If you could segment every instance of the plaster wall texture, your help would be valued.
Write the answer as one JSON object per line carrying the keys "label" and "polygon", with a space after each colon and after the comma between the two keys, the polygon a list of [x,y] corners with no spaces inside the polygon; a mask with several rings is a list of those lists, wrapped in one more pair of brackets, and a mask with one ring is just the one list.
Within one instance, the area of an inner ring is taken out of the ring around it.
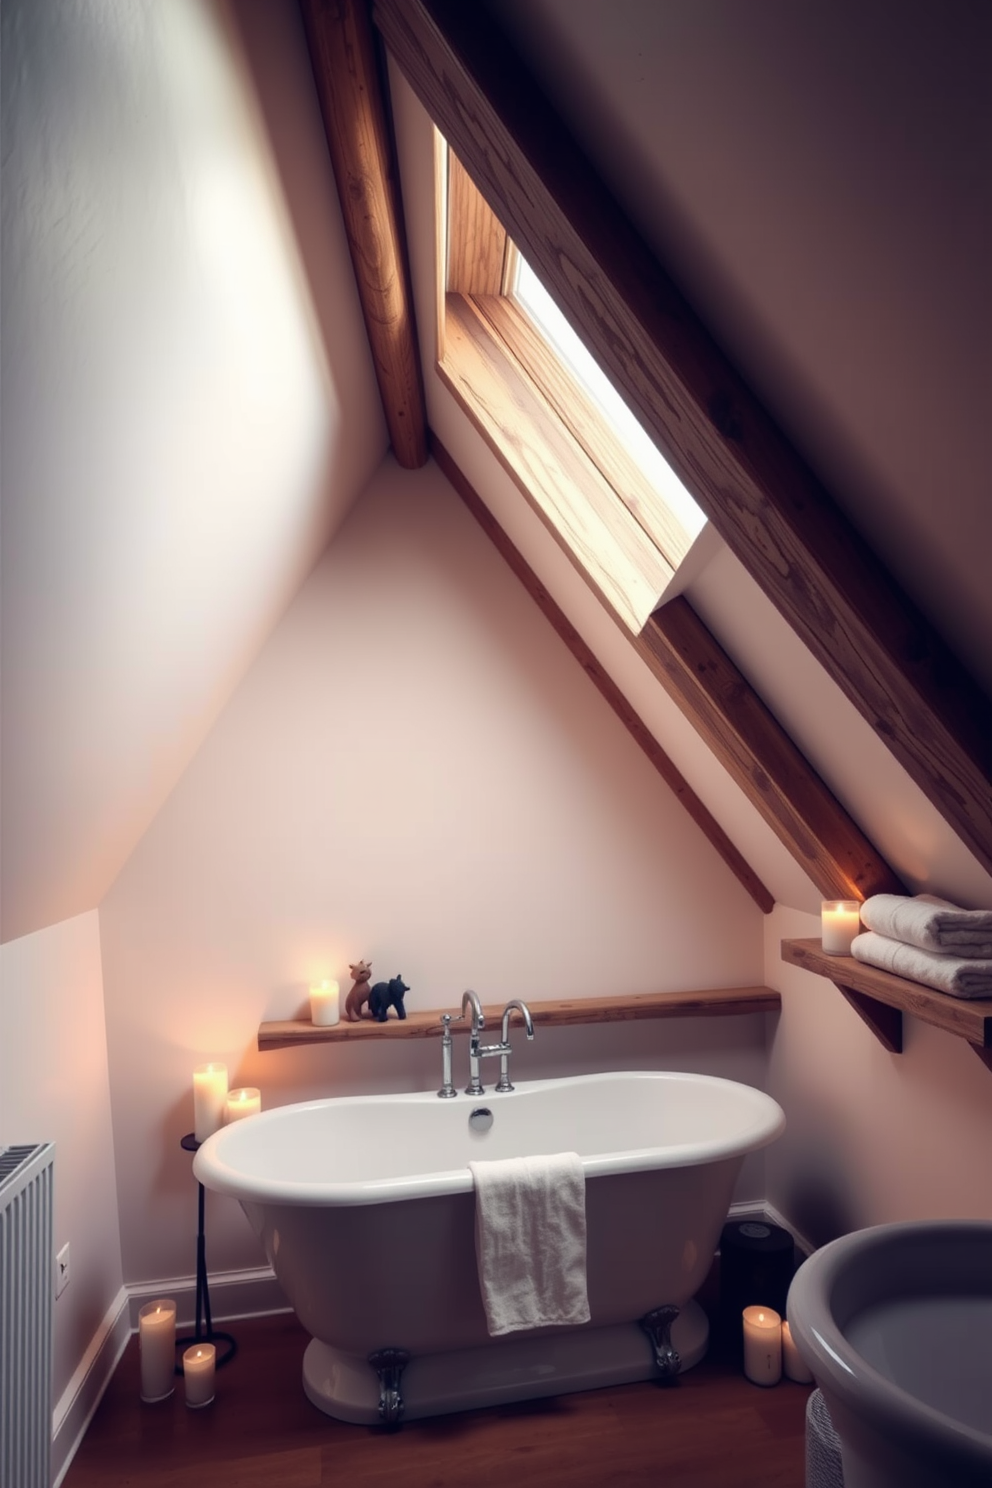
{"label": "plaster wall texture", "polygon": [[[14,0],[2,9],[3,125],[2,347],[3,935],[16,937],[95,907],[346,509],[382,457],[386,437],[296,8],[268,7],[264,47],[248,25],[260,71],[256,82],[228,10],[210,0],[138,6],[127,0],[92,0],[85,5],[40,5]],[[307,286],[319,239],[324,261],[316,295]],[[276,165],[289,154],[296,163],[280,184]]]}
{"label": "plaster wall texture", "polygon": [[123,1284],[116,1185],[98,913],[93,911],[0,946],[0,1147],[55,1141],[54,1252],[70,1244],[70,1281],[53,1306],[53,1401],[57,1403]]}
{"label": "plaster wall texture", "polygon": [[[178,1138],[192,1127],[191,1070],[206,1058],[225,1059],[233,1082],[259,1085],[266,1106],[328,1094],[438,1086],[441,1057],[438,1041],[325,1047],[259,1055],[254,1046],[259,1021],[301,1014],[311,978],[333,976],[348,990],[348,962],[370,956],[375,977],[405,976],[410,1008],[455,1008],[468,985],[486,1001],[673,990],[761,982],[761,914],[657,776],[433,465],[411,475],[388,459],[338,534],[100,906],[125,1278],[131,1281],[187,1270],[194,1188]],[[765,1055],[762,1019],[718,1020],[682,1032],[659,1022],[620,1033],[602,1029],[547,1031],[515,1055],[519,1075],[679,1061],[762,1083]],[[217,1199],[208,1218],[211,1267],[258,1264],[260,1253],[235,1205]],[[761,1173],[746,1178],[752,1195],[760,1191]]]}

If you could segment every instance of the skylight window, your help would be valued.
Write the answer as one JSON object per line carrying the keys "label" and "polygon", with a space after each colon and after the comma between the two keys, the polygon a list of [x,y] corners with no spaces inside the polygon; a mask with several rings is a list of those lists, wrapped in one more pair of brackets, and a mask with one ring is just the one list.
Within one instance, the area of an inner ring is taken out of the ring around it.
{"label": "skylight window", "polygon": [[588,393],[664,504],[674,513],[693,540],[705,525],[706,517],[571,326],[521,254],[516,252],[511,294],[558,353],[565,365]]}
{"label": "skylight window", "polygon": [[711,534],[702,512],[523,259],[462,166],[438,134],[436,180],[438,188],[438,373],[568,557],[620,622],[637,635],[656,608],[679,589],[691,571],[685,560],[703,561]]}

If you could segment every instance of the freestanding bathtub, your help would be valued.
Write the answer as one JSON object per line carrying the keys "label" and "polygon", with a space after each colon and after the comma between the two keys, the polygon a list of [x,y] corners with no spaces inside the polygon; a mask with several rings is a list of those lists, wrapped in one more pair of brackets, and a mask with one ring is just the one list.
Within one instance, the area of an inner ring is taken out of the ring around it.
{"label": "freestanding bathtub", "polygon": [[[235,1123],[210,1136],[194,1157],[194,1173],[204,1186],[239,1199],[294,1310],[313,1338],[304,1357],[304,1389],[316,1406],[339,1419],[364,1424],[423,1416],[642,1379],[693,1365],[704,1355],[709,1331],[705,1315],[692,1298],[708,1272],[744,1156],[772,1141],[784,1128],[784,1114],[771,1098],[754,1088],[714,1077],[666,1072],[624,1072],[522,1083],[508,1093],[440,1100],[433,1092],[329,1099],[281,1107]],[[587,1276],[591,1321],[579,1327],[545,1328],[494,1340],[488,1335],[475,1258],[472,1161],[563,1152],[579,1153],[586,1178]]]}

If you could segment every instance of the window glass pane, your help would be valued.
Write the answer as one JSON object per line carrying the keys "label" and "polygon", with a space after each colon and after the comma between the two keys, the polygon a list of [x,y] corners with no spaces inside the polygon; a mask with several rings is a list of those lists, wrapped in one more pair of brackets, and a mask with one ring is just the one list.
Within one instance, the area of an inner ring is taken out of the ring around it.
{"label": "window glass pane", "polygon": [[705,524],[705,516],[644,429],[570,325],[525,260],[518,254],[518,267],[514,295],[518,303],[558,353],[564,363],[599,407],[660,498],[694,539]]}

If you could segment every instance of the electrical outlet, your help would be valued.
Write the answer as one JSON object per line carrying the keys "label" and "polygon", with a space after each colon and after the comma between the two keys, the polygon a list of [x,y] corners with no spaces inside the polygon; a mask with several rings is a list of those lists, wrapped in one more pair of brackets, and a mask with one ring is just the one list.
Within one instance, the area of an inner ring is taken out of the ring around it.
{"label": "electrical outlet", "polygon": [[56,1299],[62,1294],[70,1279],[70,1246],[68,1241],[56,1255],[55,1294]]}

